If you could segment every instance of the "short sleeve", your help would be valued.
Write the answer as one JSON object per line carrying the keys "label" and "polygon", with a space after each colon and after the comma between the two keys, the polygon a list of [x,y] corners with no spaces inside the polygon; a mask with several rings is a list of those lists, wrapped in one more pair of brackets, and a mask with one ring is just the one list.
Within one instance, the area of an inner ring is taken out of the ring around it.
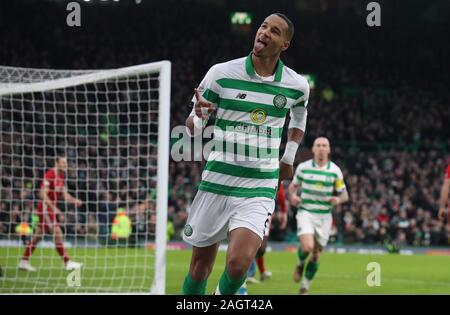
{"label": "short sleeve", "polygon": [[301,185],[301,184],[303,180],[303,169],[302,164],[299,164],[296,169],[293,179],[293,184],[297,185]]}
{"label": "short sleeve", "polygon": [[[217,83],[218,77],[218,72],[217,65],[210,68],[201,82],[198,87],[199,91],[206,100],[216,105],[218,105],[220,98],[220,87]],[[191,106],[193,107],[194,102],[196,102],[195,93],[191,100]],[[193,116],[195,113],[194,107],[189,115]]]}
{"label": "short sleeve", "polygon": [[303,131],[307,130],[306,129],[307,113],[307,108],[309,97],[310,89],[309,84],[305,78],[299,76],[299,91],[301,92],[301,96],[297,99],[295,101],[291,108],[290,113],[291,120],[290,121],[289,128],[297,128]]}
{"label": "short sleeve", "polygon": [[308,82],[305,78],[300,76],[299,90],[303,93],[302,94],[294,103],[294,105],[292,105],[292,108],[301,107],[307,108],[309,99],[310,91],[310,87]]}
{"label": "short sleeve", "polygon": [[346,190],[346,186],[344,181],[342,172],[338,167],[336,174],[337,174],[337,178],[336,176],[334,187],[337,192],[341,192],[345,190]]}

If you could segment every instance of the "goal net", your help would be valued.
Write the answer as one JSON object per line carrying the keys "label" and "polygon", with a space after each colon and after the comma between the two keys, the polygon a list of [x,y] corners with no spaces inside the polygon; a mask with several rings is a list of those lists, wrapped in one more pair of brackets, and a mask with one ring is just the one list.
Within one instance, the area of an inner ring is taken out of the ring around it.
{"label": "goal net", "polygon": [[[149,64],[116,69],[79,71],[0,67],[0,293],[80,293],[84,292],[105,293],[124,293],[136,292],[165,294],[165,263],[170,113],[170,79],[171,65],[168,60]],[[63,181],[71,198],[64,194],[58,172],[53,183],[45,177],[48,171],[55,167],[55,161],[61,155],[67,160]],[[41,231],[46,231],[27,261],[34,271],[27,271],[20,267],[27,247]],[[44,205],[39,211],[44,186],[50,196],[54,190],[57,197],[54,210]],[[63,236],[63,248],[56,246],[54,235],[59,231],[56,226],[51,227],[51,212],[55,213],[57,224]],[[70,269],[64,262],[64,255],[68,261],[82,264],[81,268]]]}

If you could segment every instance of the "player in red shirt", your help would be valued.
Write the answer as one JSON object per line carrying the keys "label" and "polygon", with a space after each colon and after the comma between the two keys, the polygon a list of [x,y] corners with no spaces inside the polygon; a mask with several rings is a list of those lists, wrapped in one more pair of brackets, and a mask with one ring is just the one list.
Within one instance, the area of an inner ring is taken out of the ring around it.
{"label": "player in red shirt", "polygon": [[65,183],[65,174],[64,172],[67,167],[67,160],[65,156],[58,156],[55,163],[55,167],[48,169],[43,178],[40,186],[39,201],[37,210],[39,219],[39,223],[36,231],[28,243],[23,257],[19,264],[18,268],[22,270],[31,271],[37,271],[29,262],[29,259],[39,242],[43,237],[45,233],[54,234],[55,247],[58,253],[63,258],[66,270],[72,270],[81,268],[81,264],[70,260],[63,246],[63,236],[62,231],[58,223],[56,215],[61,222],[62,214],[61,210],[57,208],[57,200],[63,200],[73,204],[79,208],[83,202],[68,193]]}
{"label": "player in red shirt", "polygon": [[[280,182],[280,187],[277,193],[276,200],[276,210],[273,215],[269,217],[265,231],[265,234],[261,245],[257,252],[255,259],[260,273],[260,277],[261,281],[271,278],[272,272],[265,269],[264,255],[266,251],[268,240],[269,233],[271,228],[272,216],[276,216],[276,218],[280,223],[279,227],[282,231],[287,227],[288,215],[285,190],[284,187],[283,182]],[[247,278],[246,283],[259,283],[259,281],[253,277],[255,276],[253,274]]]}
{"label": "player in red shirt", "polygon": [[[285,191],[283,183],[281,181],[280,187],[277,193],[276,202],[277,211],[274,214],[280,222],[279,229],[284,230],[287,225],[287,208]],[[272,216],[270,218],[268,226],[266,230],[266,234],[261,245],[256,255],[256,260],[258,268],[260,272],[261,278],[261,282],[271,277],[272,273],[266,270],[264,262],[264,256],[267,246],[268,237],[271,226]]]}
{"label": "player in red shirt", "polygon": [[[449,200],[450,186],[450,164],[449,164],[446,169],[444,181],[442,185],[440,197],[438,217],[442,220],[444,221],[449,211],[450,203],[449,203],[447,207],[446,205]],[[447,221],[447,225],[448,223],[450,226],[450,216]]]}

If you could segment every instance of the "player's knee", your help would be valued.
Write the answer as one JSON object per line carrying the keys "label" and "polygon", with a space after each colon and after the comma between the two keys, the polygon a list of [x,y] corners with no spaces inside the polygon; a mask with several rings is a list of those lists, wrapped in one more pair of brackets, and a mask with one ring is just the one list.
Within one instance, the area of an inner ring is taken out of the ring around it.
{"label": "player's knee", "polygon": [[195,267],[194,267],[190,273],[193,279],[194,279],[197,281],[203,281],[207,279],[208,278],[211,271],[207,268],[203,268],[199,266]]}
{"label": "player's knee", "polygon": [[251,259],[252,258],[235,255],[229,257],[226,268],[230,276],[234,278],[240,278],[247,273],[248,268],[251,260]]}
{"label": "player's knee", "polygon": [[212,270],[212,266],[209,265],[200,259],[196,259],[198,260],[193,261],[192,266],[190,271],[191,275],[195,280],[200,281],[206,280],[209,276]]}
{"label": "player's knee", "polygon": [[308,242],[304,242],[303,244],[302,242],[301,248],[303,253],[312,253],[314,249],[314,245]]}
{"label": "player's knee", "polygon": [[209,272],[203,271],[205,270],[195,269],[197,270],[192,273],[191,272],[191,277],[195,280],[199,282],[202,281],[207,280],[209,275]]}
{"label": "player's knee", "polygon": [[62,234],[56,233],[55,234],[55,241],[59,243],[63,242],[63,239]]}

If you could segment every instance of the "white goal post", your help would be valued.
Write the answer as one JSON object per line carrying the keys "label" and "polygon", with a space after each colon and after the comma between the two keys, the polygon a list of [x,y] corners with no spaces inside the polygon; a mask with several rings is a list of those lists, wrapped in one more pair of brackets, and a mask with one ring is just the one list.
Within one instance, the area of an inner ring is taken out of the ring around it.
{"label": "white goal post", "polygon": [[[168,60],[145,64],[115,69],[95,70],[65,70],[37,69],[0,66],[0,176],[0,264],[3,274],[0,278],[0,293],[108,293],[141,293],[166,294],[166,246],[169,168],[171,64]],[[33,273],[19,270],[18,264],[27,246],[40,224],[37,211],[40,200],[39,193],[45,172],[54,166],[55,158],[62,154],[67,158],[68,165],[64,180],[69,193],[83,202],[79,207],[69,200],[61,201],[62,219],[59,224],[64,236],[64,246],[71,260],[82,263],[80,285],[67,285],[69,274],[63,268],[63,262],[53,244],[53,236],[48,232],[29,261],[37,270]],[[130,229],[112,231],[120,222],[119,213],[124,213],[130,223]]]}

